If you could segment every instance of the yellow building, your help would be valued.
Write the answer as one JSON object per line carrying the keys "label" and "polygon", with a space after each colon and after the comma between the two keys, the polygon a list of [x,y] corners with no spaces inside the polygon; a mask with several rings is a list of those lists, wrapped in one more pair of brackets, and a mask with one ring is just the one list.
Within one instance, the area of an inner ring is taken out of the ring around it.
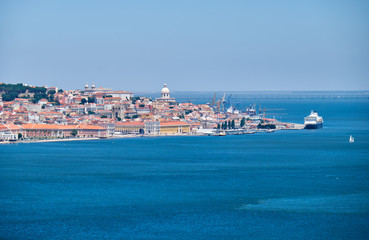
{"label": "yellow building", "polygon": [[190,124],[186,123],[187,122],[175,121],[169,121],[167,122],[161,122],[160,125],[160,134],[176,134],[189,133],[190,131]]}
{"label": "yellow building", "polygon": [[144,133],[145,126],[144,122],[140,121],[133,121],[135,122],[131,122],[117,123],[115,126],[115,132],[120,132],[125,134],[132,133]]}
{"label": "yellow building", "polygon": [[156,122],[154,121],[145,121],[147,122],[139,121],[133,121],[135,122],[131,122],[117,123],[115,127],[115,132],[120,132],[126,134],[158,134],[169,135],[189,133],[190,131],[190,127],[191,125],[185,122],[179,121],[164,121],[160,122],[160,127],[158,123],[158,125],[152,124]]}

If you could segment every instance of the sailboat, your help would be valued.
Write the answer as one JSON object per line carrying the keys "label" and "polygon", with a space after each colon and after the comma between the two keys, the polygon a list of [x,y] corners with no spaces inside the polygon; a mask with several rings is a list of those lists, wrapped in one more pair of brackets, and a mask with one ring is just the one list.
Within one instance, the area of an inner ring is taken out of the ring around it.
{"label": "sailboat", "polygon": [[351,135],[350,134],[349,143],[353,143],[354,141],[354,137]]}

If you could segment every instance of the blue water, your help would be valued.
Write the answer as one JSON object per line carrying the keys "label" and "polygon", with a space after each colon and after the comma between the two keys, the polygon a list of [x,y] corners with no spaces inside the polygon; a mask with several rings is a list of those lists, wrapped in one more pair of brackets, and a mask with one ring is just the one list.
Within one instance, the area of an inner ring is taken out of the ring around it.
{"label": "blue water", "polygon": [[[271,108],[285,108],[283,118],[287,121],[303,122],[303,118],[314,107],[325,119],[325,128],[317,130],[283,131],[262,134],[219,137],[201,137],[195,136],[121,139],[89,141],[0,145],[0,239],[369,239],[369,98],[351,99],[257,99],[265,106]],[[355,143],[349,145],[348,140],[350,133],[355,137]],[[243,99],[245,106],[250,103]]]}

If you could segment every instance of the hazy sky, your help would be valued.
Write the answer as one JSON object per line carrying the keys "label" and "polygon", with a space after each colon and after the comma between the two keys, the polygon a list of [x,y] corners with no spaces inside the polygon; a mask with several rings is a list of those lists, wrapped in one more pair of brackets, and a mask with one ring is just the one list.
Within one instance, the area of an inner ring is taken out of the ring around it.
{"label": "hazy sky", "polygon": [[224,91],[237,90],[241,91],[258,90],[369,90],[369,1],[350,0],[344,1],[337,0],[281,1],[271,0],[239,1],[193,0],[107,1],[45,0],[41,1],[0,0],[0,82],[55,86],[65,89],[83,88],[86,83],[117,89],[136,91],[159,91],[165,82],[171,90],[217,90]]}

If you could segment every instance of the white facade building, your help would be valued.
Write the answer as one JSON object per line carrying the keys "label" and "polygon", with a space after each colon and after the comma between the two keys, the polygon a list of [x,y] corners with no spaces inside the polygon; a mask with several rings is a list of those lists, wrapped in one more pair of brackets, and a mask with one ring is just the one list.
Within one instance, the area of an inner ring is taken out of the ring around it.
{"label": "white facade building", "polygon": [[110,95],[113,97],[118,97],[122,99],[123,100],[127,100],[125,99],[129,100],[134,96],[132,92],[122,91],[115,91],[111,92],[108,92],[105,94]]}
{"label": "white facade building", "polygon": [[145,134],[152,135],[159,134],[160,132],[160,121],[145,121]]}
{"label": "white facade building", "polygon": [[7,132],[0,132],[0,141],[16,141],[18,138],[17,134],[12,133],[9,131],[5,131]]}

